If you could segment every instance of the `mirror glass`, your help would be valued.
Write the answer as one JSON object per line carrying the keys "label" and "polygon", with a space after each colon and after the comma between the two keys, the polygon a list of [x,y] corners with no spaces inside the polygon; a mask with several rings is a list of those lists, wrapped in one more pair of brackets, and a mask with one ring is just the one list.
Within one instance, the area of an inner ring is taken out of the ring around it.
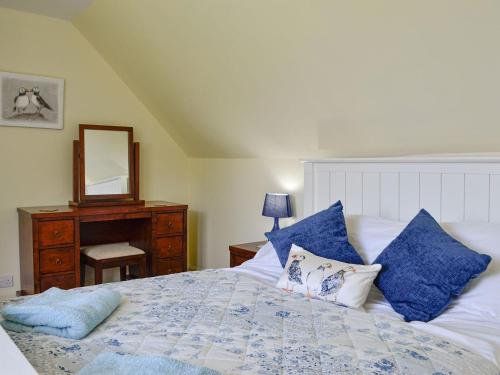
{"label": "mirror glass", "polygon": [[84,146],[85,168],[85,195],[91,195],[126,194],[130,193],[129,174],[129,132],[125,131],[117,131],[85,129],[84,134],[85,141]]}

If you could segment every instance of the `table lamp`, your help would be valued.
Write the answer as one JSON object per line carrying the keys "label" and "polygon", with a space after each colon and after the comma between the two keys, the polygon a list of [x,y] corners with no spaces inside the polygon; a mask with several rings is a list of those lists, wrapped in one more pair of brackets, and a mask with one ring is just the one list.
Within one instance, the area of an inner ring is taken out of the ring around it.
{"label": "table lamp", "polygon": [[279,230],[279,218],[286,218],[292,216],[292,212],[290,198],[289,194],[283,193],[266,193],[265,199],[262,212],[262,216],[270,217],[274,218],[274,225],[271,231]]}

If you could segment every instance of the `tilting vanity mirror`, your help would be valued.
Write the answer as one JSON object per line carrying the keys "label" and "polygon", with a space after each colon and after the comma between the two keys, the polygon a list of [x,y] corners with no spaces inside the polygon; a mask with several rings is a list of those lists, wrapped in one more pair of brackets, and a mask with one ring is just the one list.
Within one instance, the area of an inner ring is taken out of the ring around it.
{"label": "tilting vanity mirror", "polygon": [[79,141],[74,141],[74,195],[72,204],[83,206],[89,206],[123,204],[140,204],[138,176],[139,144],[133,142],[133,127],[89,125],[81,124],[79,128]]}
{"label": "tilting vanity mirror", "polygon": [[129,179],[130,165],[129,151],[131,143],[131,131],[114,129],[112,130],[106,130],[87,128],[83,128],[84,145],[85,195],[121,195],[130,193]]}

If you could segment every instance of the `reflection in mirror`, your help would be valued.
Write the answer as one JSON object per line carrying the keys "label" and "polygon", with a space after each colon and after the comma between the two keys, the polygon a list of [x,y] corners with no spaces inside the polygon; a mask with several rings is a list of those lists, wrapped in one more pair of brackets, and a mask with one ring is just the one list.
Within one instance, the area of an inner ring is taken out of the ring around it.
{"label": "reflection in mirror", "polygon": [[85,195],[127,194],[130,192],[129,179],[129,133],[126,131],[116,131],[85,129],[84,158],[85,156]]}

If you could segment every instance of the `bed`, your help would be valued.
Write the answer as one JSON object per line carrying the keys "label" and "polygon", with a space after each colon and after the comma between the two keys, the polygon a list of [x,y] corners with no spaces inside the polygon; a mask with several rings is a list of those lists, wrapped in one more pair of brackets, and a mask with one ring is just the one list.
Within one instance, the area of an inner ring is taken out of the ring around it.
{"label": "bed", "polygon": [[[494,290],[500,273],[497,258],[482,279],[471,284],[466,293],[440,317],[429,323],[405,323],[374,287],[363,309],[359,310],[284,292],[274,287],[283,269],[269,242],[253,259],[234,269],[208,270],[88,287],[84,290],[111,287],[123,293],[124,301],[112,315],[85,339],[76,341],[45,335],[8,332],[11,339],[39,374],[74,374],[103,350],[121,353],[162,355],[209,367],[228,374],[328,374],[332,373],[361,374],[499,374],[500,340],[499,308]],[[453,222],[446,229],[487,250],[498,233],[500,218],[500,158],[483,157],[461,158],[438,158],[357,159],[305,162],[305,215],[319,211],[340,198],[345,204],[351,241],[364,258],[369,260],[375,248],[382,246],[401,230],[413,210],[424,206],[442,221]],[[0,336],[2,351],[20,356],[5,337]],[[484,300],[483,292],[491,297],[482,307],[475,302]],[[7,359],[12,366],[12,358],[0,355],[2,363]]]}

